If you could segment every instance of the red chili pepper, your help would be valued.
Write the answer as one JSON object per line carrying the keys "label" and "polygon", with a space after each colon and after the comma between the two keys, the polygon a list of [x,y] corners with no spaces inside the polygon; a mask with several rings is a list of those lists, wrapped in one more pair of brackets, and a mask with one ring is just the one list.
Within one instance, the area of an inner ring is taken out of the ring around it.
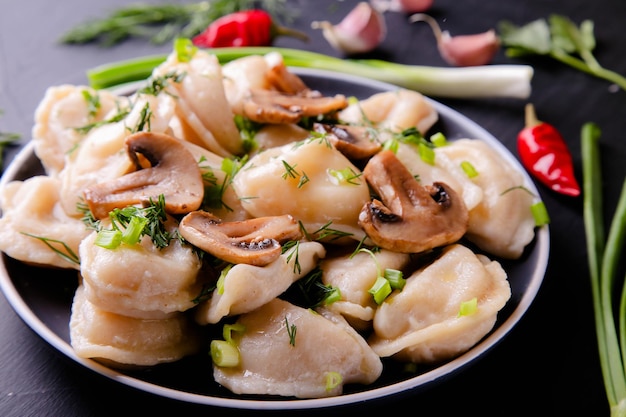
{"label": "red chili pepper", "polygon": [[262,10],[246,10],[232,13],[221,17],[212,22],[204,31],[192,39],[193,44],[200,47],[234,47],[257,46],[270,46],[272,42],[276,37],[285,35],[299,38],[304,41],[308,40],[308,36],[302,32],[275,24],[270,14]]}
{"label": "red chili pepper", "polygon": [[574,172],[572,157],[567,145],[562,136],[555,127],[537,119],[533,105],[528,103],[525,110],[525,128],[519,132],[517,140],[518,152],[521,160],[526,169],[536,178],[546,186],[559,193],[570,196],[578,196],[580,192],[580,187],[575,177]]}

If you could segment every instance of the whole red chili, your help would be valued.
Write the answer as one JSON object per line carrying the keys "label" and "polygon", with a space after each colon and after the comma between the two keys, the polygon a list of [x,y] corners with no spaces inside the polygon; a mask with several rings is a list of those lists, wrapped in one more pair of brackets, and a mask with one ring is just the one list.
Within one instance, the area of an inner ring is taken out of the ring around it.
{"label": "whole red chili", "polygon": [[567,145],[562,136],[554,126],[538,120],[533,105],[528,103],[525,110],[525,127],[518,133],[517,144],[519,156],[526,169],[538,180],[556,192],[570,196],[578,196],[580,192],[580,187],[574,174],[572,157]]}
{"label": "whole red chili", "polygon": [[257,46],[270,46],[272,42],[276,37],[285,35],[299,38],[304,41],[308,40],[308,36],[302,32],[275,24],[270,14],[262,10],[255,9],[231,13],[221,17],[212,22],[204,31],[192,39],[193,44],[200,47],[234,47]]}

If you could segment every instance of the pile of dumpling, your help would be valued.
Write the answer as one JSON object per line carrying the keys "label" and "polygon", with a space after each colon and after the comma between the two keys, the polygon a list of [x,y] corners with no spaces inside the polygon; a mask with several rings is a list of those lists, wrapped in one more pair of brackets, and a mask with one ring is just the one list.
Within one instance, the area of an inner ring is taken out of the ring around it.
{"label": "pile of dumpling", "polygon": [[[438,119],[437,111],[420,93],[401,89],[355,100],[340,95],[322,96],[284,66],[280,55],[250,56],[222,65],[212,54],[199,50],[187,59],[174,52],[153,72],[151,88],[143,88],[128,96],[68,84],[49,88],[37,110],[33,132],[34,149],[46,174],[8,183],[1,191],[0,249],[11,257],[36,266],[75,269],[79,279],[70,317],[71,344],[78,356],[98,360],[114,366],[150,366],[208,352],[207,328],[221,329],[225,324],[240,326],[231,336],[240,356],[236,366],[213,366],[214,380],[234,393],[313,398],[341,395],[346,384],[371,384],[383,373],[382,357],[417,363],[435,364],[462,354],[488,334],[511,294],[506,272],[495,258],[518,259],[533,238],[535,225],[530,209],[534,197],[523,189],[524,177],[484,142],[470,139],[455,140],[434,149],[434,163],[420,158],[417,146],[400,141],[394,151],[382,145],[396,134],[412,127],[425,135]],[[156,247],[148,235],[135,244],[110,249],[95,244],[97,232],[84,223],[86,205],[102,224],[111,226],[108,211],[128,205],[143,206],[158,193],[166,197],[167,227],[174,237],[165,248]],[[290,288],[318,271],[322,284],[339,291],[339,300],[312,306],[299,305],[285,296]],[[401,270],[407,283],[378,304],[369,291],[384,270]],[[79,259],[72,261],[49,247],[60,241]],[[255,127],[252,149],[237,119]],[[479,174],[470,178],[460,165],[469,161]],[[470,314],[459,314],[461,306],[473,299],[475,307]],[[238,170],[223,169],[228,159],[241,163]],[[351,143],[358,135],[365,143]]]}

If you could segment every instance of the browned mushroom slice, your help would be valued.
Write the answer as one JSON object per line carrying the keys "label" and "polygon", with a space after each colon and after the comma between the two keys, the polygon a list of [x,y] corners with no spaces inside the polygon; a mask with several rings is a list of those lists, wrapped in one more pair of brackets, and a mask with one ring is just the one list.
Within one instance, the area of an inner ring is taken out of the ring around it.
{"label": "browned mushroom slice", "polygon": [[184,216],[179,225],[179,232],[181,236],[195,246],[225,261],[232,263],[243,263],[258,266],[266,265],[278,258],[281,253],[281,244],[291,240],[298,240],[302,238],[302,232],[299,226],[291,215],[260,217],[242,221],[222,222],[219,218],[208,212],[202,211],[194,211]]}
{"label": "browned mushroom slice", "polygon": [[288,95],[278,91],[255,89],[250,91],[250,96],[244,101],[243,110],[245,116],[254,121],[260,123],[278,124],[293,123],[299,122],[302,117],[311,116],[315,116],[337,112],[347,107],[348,103],[346,97],[340,94],[333,96],[323,96],[318,93],[311,90],[307,90],[306,94]]}
{"label": "browned mushroom slice", "polygon": [[469,218],[468,211],[463,201],[456,192],[444,183],[436,182],[429,186],[422,186],[396,156],[393,152],[386,150],[371,158],[364,170],[364,177],[380,197],[382,201],[374,200],[365,204],[359,216],[359,224],[375,244],[386,249],[404,253],[418,253],[458,241],[466,232]]}
{"label": "browned mushroom slice", "polygon": [[368,158],[374,155],[380,151],[382,146],[371,134],[373,130],[365,126],[337,125],[318,123],[313,124],[313,130],[319,133],[326,134],[329,140],[343,155],[352,160],[360,160]]}
{"label": "browned mushroom slice", "polygon": [[[137,170],[113,180],[96,184],[84,190],[84,197],[93,215],[98,219],[106,218],[113,209],[138,204],[146,204],[151,199],[156,200],[160,195],[164,195],[166,212],[173,214],[184,214],[199,208],[203,200],[204,188],[200,168],[190,152],[181,141],[167,134],[151,132],[139,132],[129,136],[126,140],[126,149]],[[147,160],[149,167],[145,167]]]}

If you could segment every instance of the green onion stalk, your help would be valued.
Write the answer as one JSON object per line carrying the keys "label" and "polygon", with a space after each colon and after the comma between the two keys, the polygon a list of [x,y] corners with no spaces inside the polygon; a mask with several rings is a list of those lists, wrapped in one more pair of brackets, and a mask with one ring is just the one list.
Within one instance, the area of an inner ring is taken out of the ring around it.
{"label": "green onion stalk", "polygon": [[610,411],[612,417],[626,417],[626,276],[622,282],[621,295],[619,306],[619,316],[616,321],[614,314],[613,294],[620,261],[623,257],[626,235],[626,179],[624,182],[615,212],[611,221],[608,236],[605,233],[603,211],[601,166],[599,144],[601,133],[597,125],[586,122],[581,131],[581,143],[583,170],[583,214],[587,244],[588,257],[597,341],[601,368]]}
{"label": "green onion stalk", "polygon": [[[494,98],[498,97],[526,99],[530,96],[533,67],[526,65],[490,65],[467,67],[441,67],[399,64],[376,59],[343,59],[309,51],[276,47],[225,47],[206,50],[216,56],[222,64],[250,55],[264,55],[271,52],[279,52],[287,66],[325,70],[359,76],[392,84],[417,91],[427,96],[464,99],[471,98]],[[97,89],[107,88],[126,83],[146,79],[151,75],[153,69],[166,59],[166,55],[153,55],[107,64],[88,70],[87,75],[90,86]]]}

